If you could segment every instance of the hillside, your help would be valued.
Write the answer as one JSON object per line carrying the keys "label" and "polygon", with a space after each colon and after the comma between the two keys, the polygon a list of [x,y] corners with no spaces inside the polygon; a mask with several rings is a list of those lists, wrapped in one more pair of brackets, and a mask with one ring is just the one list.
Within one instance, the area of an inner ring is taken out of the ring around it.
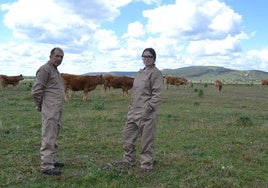
{"label": "hillside", "polygon": [[[261,71],[257,70],[235,70],[222,67],[212,66],[188,66],[190,67],[186,67],[175,69],[165,69],[161,70],[162,74],[187,78],[190,82],[194,82],[211,83],[215,81],[217,79],[222,80],[226,83],[260,83],[260,79],[261,80],[265,78],[268,78],[268,72]],[[87,73],[88,75],[105,74],[111,74],[120,76],[124,75],[129,76],[135,76],[136,72],[122,72],[118,71],[116,72],[105,72],[91,73]]]}
{"label": "hillside", "polygon": [[176,69],[166,69],[162,70],[163,75],[171,75],[175,76],[184,77],[194,82],[212,82],[217,79],[223,80],[226,83],[258,83],[263,79],[268,77],[268,73],[263,71],[255,70],[238,70],[228,69],[223,67],[211,66],[189,66],[191,67],[187,67]]}

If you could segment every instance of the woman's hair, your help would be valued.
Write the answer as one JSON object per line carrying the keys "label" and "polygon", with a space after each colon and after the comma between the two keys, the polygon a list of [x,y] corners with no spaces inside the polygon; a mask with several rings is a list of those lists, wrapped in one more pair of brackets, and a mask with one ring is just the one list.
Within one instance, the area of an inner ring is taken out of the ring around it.
{"label": "woman's hair", "polygon": [[155,61],[156,59],[156,53],[154,49],[152,48],[148,48],[144,49],[144,50],[142,54],[143,55],[145,51],[149,51],[152,55],[154,58]]}

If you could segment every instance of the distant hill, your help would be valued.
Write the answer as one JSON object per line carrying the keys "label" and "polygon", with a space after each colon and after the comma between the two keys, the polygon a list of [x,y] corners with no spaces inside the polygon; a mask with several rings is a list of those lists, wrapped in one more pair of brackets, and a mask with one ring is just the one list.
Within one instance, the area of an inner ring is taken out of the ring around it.
{"label": "distant hill", "polygon": [[235,70],[222,67],[212,66],[189,66],[191,67],[187,67],[176,69],[166,69],[162,70],[163,75],[171,75],[175,76],[184,77],[191,81],[196,82],[214,82],[214,80],[218,79],[223,81],[226,83],[260,83],[260,79],[261,80],[265,78],[268,78],[268,72],[261,71],[257,70]]}
{"label": "distant hill", "polygon": [[[188,66],[190,67],[186,67],[175,69],[165,69],[161,70],[162,74],[164,75],[168,75],[180,77],[183,77],[187,79],[191,82],[195,82],[210,83],[214,82],[214,80],[218,79],[223,81],[226,83],[247,83],[249,84],[260,83],[261,79],[268,78],[268,72],[256,70],[235,70],[222,67],[214,66]],[[87,73],[87,75],[106,74],[111,74],[121,76],[132,76],[132,77],[136,75],[136,72],[124,72],[117,71],[113,72],[109,72]]]}

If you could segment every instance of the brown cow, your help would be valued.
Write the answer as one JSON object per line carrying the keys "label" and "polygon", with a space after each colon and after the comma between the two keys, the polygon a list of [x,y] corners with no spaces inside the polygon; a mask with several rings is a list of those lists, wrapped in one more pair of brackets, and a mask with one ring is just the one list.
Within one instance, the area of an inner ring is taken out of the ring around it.
{"label": "brown cow", "polygon": [[165,76],[164,77],[165,83],[166,87],[166,89],[168,89],[168,85],[174,85],[174,87],[178,87],[180,85],[184,85],[185,90],[188,83],[188,80],[182,77]]}
{"label": "brown cow", "polygon": [[216,89],[218,89],[216,90],[220,92],[222,89],[223,84],[222,83],[220,80],[215,80],[214,84]]}
{"label": "brown cow", "polygon": [[262,80],[261,81],[261,85],[262,87],[266,85],[268,85],[268,79],[264,79]]}
{"label": "brown cow", "polygon": [[8,85],[12,85],[14,86],[18,85],[18,83],[22,80],[24,80],[24,78],[22,74],[21,74],[17,76],[10,76],[4,75],[0,75],[0,86],[1,90],[2,90],[8,86]]}
{"label": "brown cow", "polygon": [[128,95],[128,90],[132,89],[134,80],[134,78],[126,76],[116,76],[108,74],[104,76],[104,83],[103,88],[105,95],[106,93],[107,86],[110,90],[110,87],[113,87],[115,89],[121,88],[123,92],[123,96]]}
{"label": "brown cow", "polygon": [[84,75],[78,75],[63,73],[61,73],[61,76],[63,80],[65,89],[65,93],[66,95],[67,89],[71,90],[72,94],[73,94],[74,91],[79,91],[83,90],[84,94],[83,97],[83,101],[86,101],[88,98],[88,92],[93,90],[96,89],[97,85],[100,85],[104,83],[103,76],[101,75],[92,76]]}

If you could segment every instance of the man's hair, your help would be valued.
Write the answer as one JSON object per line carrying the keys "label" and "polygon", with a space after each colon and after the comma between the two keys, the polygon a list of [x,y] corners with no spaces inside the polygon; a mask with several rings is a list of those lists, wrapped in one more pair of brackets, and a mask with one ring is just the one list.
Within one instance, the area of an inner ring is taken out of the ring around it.
{"label": "man's hair", "polygon": [[55,51],[55,50],[59,50],[63,52],[63,50],[61,48],[57,47],[56,47],[52,49],[50,53],[50,55],[53,55]]}

